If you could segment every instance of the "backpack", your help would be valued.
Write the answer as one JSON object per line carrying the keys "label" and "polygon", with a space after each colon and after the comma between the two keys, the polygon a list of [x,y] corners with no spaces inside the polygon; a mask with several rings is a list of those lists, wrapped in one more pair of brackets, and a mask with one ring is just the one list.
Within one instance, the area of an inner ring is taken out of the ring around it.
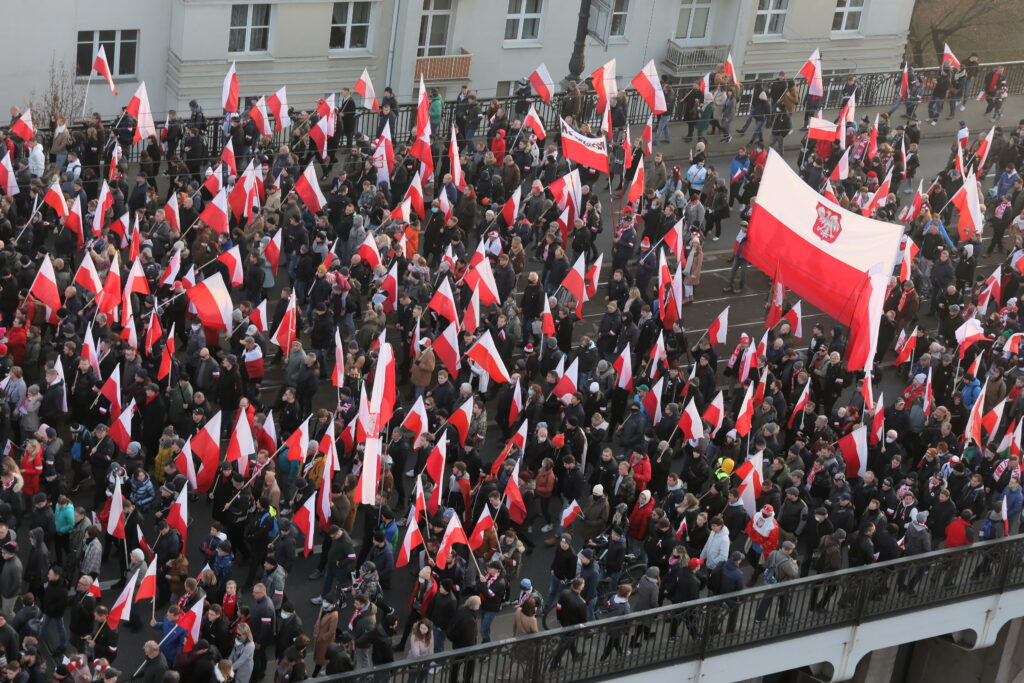
{"label": "backpack", "polygon": [[86,444],[91,442],[91,433],[88,429],[83,428],[78,437],[73,442],[70,449],[71,457],[74,462],[83,462],[83,455],[86,449]]}
{"label": "backpack", "polygon": [[724,573],[723,568],[725,563],[722,562],[713,570],[708,578],[707,583],[709,590],[714,594],[719,594],[721,591]]}
{"label": "backpack", "polygon": [[298,661],[299,660],[291,660],[284,656],[278,663],[274,676],[274,683],[288,683],[291,679],[292,674]]}

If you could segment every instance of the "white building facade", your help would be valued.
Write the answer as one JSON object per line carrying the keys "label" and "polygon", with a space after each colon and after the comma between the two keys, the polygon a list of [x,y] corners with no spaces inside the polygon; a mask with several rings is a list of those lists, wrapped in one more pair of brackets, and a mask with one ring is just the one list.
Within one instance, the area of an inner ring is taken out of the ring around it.
{"label": "white building facade", "polygon": [[[228,0],[38,0],[5,4],[5,22],[10,35],[1,48],[6,68],[0,77],[5,106],[22,106],[45,91],[51,59],[75,65],[79,85],[89,84],[87,108],[111,117],[127,102],[140,81],[145,80],[155,117],[160,121],[168,108],[185,111],[189,100],[196,99],[212,114],[220,114],[221,82],[230,63],[235,61],[243,97],[269,94],[286,84],[291,106],[304,109],[329,92],[353,86],[366,67],[379,94],[390,84],[402,104],[411,101],[420,73],[448,99],[465,83],[483,98],[508,94],[510,87],[543,61],[557,82],[567,75],[580,10],[579,0],[280,0],[246,4]],[[742,78],[796,72],[813,49],[820,48],[825,73],[896,71],[902,58],[914,0],[591,0],[591,28],[603,39],[587,38],[585,75],[615,57],[621,88],[652,58],[662,73],[687,82],[707,71],[730,54]],[[115,98],[98,75],[87,76],[98,45],[105,48],[121,96]],[[17,26],[34,27],[19,34]],[[37,29],[45,16],[46,30]]]}

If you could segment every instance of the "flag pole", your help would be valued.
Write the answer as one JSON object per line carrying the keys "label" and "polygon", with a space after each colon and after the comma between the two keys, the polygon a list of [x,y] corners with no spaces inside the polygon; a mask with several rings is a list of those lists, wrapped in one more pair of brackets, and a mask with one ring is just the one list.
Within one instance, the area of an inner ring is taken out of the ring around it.
{"label": "flag pole", "polygon": [[83,97],[83,101],[82,112],[81,116],[84,122],[86,116],[88,99],[88,93],[91,82],[92,76],[94,69],[90,69]]}

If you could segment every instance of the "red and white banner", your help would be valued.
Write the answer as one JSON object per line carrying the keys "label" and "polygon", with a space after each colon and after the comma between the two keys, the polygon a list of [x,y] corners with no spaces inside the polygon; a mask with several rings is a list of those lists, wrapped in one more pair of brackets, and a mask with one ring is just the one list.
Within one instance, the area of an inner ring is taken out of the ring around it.
{"label": "red and white banner", "polygon": [[607,142],[606,137],[588,137],[578,132],[566,123],[564,119],[560,119],[563,155],[568,159],[589,168],[606,173],[609,173]]}
{"label": "red and white banner", "polygon": [[826,314],[851,327],[849,369],[861,369],[873,354],[887,280],[892,271],[902,232],[902,226],[870,219],[849,211],[823,197],[806,185],[778,154],[770,150],[746,240],[745,258],[765,273],[779,273],[787,288]]}

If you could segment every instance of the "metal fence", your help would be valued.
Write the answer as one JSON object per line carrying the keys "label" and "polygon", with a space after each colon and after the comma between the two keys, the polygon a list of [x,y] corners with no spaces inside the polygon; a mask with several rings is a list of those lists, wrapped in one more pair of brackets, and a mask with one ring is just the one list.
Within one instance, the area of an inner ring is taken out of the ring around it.
{"label": "metal fence", "polygon": [[319,681],[375,680],[414,683],[421,681],[487,681],[509,680],[542,682],[573,681],[611,677],[618,673],[662,666],[825,629],[857,625],[863,622],[1002,591],[1024,585],[1024,537],[1016,536],[963,548],[950,549],[731,594],[497,642],[330,677],[320,677]]}
{"label": "metal fence", "polygon": [[[859,84],[856,99],[858,105],[864,107],[892,105],[897,101],[902,71],[853,74]],[[550,105],[535,98],[534,105],[547,131],[557,131],[565,94],[560,92],[553,95]],[[827,76],[823,77],[824,97],[817,107],[826,110],[839,107],[848,74]],[[399,105],[396,124],[392,132],[396,144],[406,142],[415,127],[416,111],[415,103]],[[629,89],[627,93],[627,118],[631,125],[643,125],[651,112],[636,90]],[[205,135],[211,160],[218,159],[224,139],[221,130],[222,118],[209,116]],[[1003,63],[1010,95],[1024,94],[1024,61]],[[757,83],[753,81],[742,82],[737,104],[737,116],[746,116],[749,112]],[[371,137],[377,133],[378,114],[360,108],[357,115],[357,130]],[[456,105],[454,101],[445,102],[442,112],[442,125],[433,133],[447,139],[447,132],[456,121]],[[584,95],[582,121],[596,125],[600,123],[595,104],[595,95],[591,92]],[[262,149],[272,151],[291,140],[292,132],[289,127],[271,136]],[[504,107],[512,120],[517,97],[513,96],[495,97]],[[123,150],[126,160],[132,163],[137,162],[143,142]],[[916,69],[915,73],[927,83],[938,73],[938,67]],[[801,102],[806,93],[807,83],[802,79],[798,80]],[[996,64],[982,64],[978,81]],[[678,96],[684,94],[690,86],[684,83],[676,86]],[[673,113],[673,120],[681,120],[681,108]],[[930,90],[926,88],[922,101],[926,101],[930,95]],[[479,102],[482,109],[486,108],[491,100]],[[158,133],[163,127],[163,121],[157,123]],[[975,81],[975,94],[981,83]]]}

